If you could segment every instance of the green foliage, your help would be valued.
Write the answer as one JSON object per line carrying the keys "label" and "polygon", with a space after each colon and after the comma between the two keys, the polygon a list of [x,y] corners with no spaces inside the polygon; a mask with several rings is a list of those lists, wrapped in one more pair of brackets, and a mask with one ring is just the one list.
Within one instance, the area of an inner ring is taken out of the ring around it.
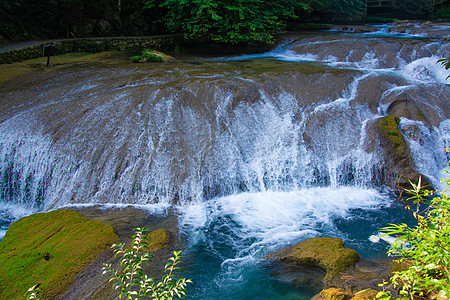
{"label": "green foliage", "polygon": [[142,55],[134,56],[130,58],[131,61],[135,63],[141,62],[161,62],[164,60],[161,54],[159,54],[153,50],[149,49],[147,49],[142,52]]}
{"label": "green foliage", "polygon": [[174,272],[182,270],[177,265],[180,263],[181,251],[173,253],[165,267],[165,274],[162,278],[162,280],[158,282],[144,274],[142,266],[150,262],[152,255],[148,253],[150,238],[146,233],[149,229],[141,228],[136,228],[134,231],[133,240],[130,249],[126,249],[124,243],[114,244],[112,247],[116,256],[121,256],[120,263],[121,271],[114,269],[111,264],[104,264],[103,270],[103,274],[108,274],[109,282],[113,282],[113,288],[121,290],[120,297],[124,296],[130,300],[140,299],[140,297],[147,296],[151,299],[173,299],[174,297],[181,298],[185,296],[187,291],[186,289],[187,283],[191,283],[191,280],[183,278],[178,279]]}
{"label": "green foliage", "polygon": [[140,56],[134,56],[129,59],[134,63],[143,62],[144,60],[143,56],[139,55]]}
{"label": "green foliage", "polygon": [[144,50],[142,54],[143,58],[147,61],[154,62],[162,62],[163,60],[162,56],[157,54],[152,50],[150,49],[146,49],[148,50]]}
{"label": "green foliage", "polygon": [[[450,68],[450,57],[448,58],[446,58],[438,60],[437,62],[442,64],[445,68],[447,70],[449,70]],[[450,74],[448,77],[447,75],[447,79],[450,78]]]}
{"label": "green foliage", "polygon": [[223,0],[194,0],[190,1],[182,0],[145,0],[143,5],[147,8],[153,8],[159,6],[166,9],[167,13],[163,20],[167,28],[171,31],[180,31],[184,33],[187,38],[204,38],[221,42],[234,43],[255,41],[260,42],[272,42],[274,38],[272,32],[284,29],[286,19],[295,18],[295,9],[306,11],[311,9],[310,3],[315,0],[274,0],[270,1],[258,0],[243,0],[239,1]]}
{"label": "green foliage", "polygon": [[27,300],[40,300],[41,298],[41,293],[40,284],[37,284],[28,289],[25,295]]}
{"label": "green foliage", "polygon": [[[396,242],[390,246],[388,253],[394,256],[400,256],[400,261],[409,261],[410,267],[403,271],[394,272],[391,281],[394,286],[399,288],[402,299],[431,298],[447,299],[450,295],[450,197],[444,193],[433,196],[433,192],[423,189],[420,179],[418,185],[411,183],[413,188],[406,192],[412,196],[404,203],[406,208],[417,221],[417,225],[413,227],[403,224],[392,224],[382,229],[388,235],[397,237]],[[378,299],[390,299],[390,293],[384,292],[379,295]],[[450,186],[450,179],[443,180]]]}
{"label": "green foliage", "polygon": [[437,10],[436,16],[439,18],[446,19],[450,19],[450,7],[445,7],[443,8],[438,11]]}

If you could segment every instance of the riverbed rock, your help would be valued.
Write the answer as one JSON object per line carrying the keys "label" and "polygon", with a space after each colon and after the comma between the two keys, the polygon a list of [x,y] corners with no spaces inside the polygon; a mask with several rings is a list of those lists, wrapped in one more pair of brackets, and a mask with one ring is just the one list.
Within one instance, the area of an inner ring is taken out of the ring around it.
{"label": "riverbed rock", "polygon": [[331,280],[336,274],[349,268],[359,260],[359,256],[357,252],[352,249],[346,248],[344,246],[344,242],[338,238],[324,237],[318,237],[303,241],[293,246],[288,247],[275,252],[269,253],[265,258],[275,260],[287,263],[306,266],[310,265],[319,267],[327,271],[324,281]]}
{"label": "riverbed rock", "polygon": [[343,289],[339,288],[330,288],[328,289],[322,290],[319,294],[313,297],[312,300],[348,300],[352,299],[352,294],[345,292]]}
{"label": "riverbed rock", "polygon": [[118,237],[111,226],[87,219],[76,212],[67,210],[57,210],[52,212],[36,214],[20,219],[11,225],[0,244],[0,292],[0,299],[23,299],[25,293],[32,285],[41,284],[44,299],[52,299],[67,288],[80,271],[114,243],[118,242]]}
{"label": "riverbed rock", "polygon": [[165,248],[169,245],[169,239],[170,235],[168,230],[164,229],[158,229],[149,233],[150,240],[149,249],[150,251],[154,251],[161,250]]}
{"label": "riverbed rock", "polygon": [[373,289],[366,289],[355,293],[351,300],[371,300],[375,299],[376,295],[377,295],[378,291]]}
{"label": "riverbed rock", "polygon": [[406,99],[398,99],[389,104],[387,111],[388,114],[407,118],[411,120],[426,121],[426,119],[424,113],[415,104],[412,100]]}

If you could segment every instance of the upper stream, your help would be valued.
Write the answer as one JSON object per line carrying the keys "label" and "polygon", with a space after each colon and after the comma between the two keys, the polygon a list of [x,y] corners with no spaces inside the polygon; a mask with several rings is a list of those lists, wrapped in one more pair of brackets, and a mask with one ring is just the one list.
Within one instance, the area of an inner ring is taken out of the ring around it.
{"label": "upper stream", "polygon": [[172,211],[179,216],[179,227],[188,247],[188,276],[196,282],[190,294],[193,299],[308,299],[317,291],[317,283],[292,284],[289,278],[272,275],[277,272],[260,260],[266,253],[313,236],[328,235],[340,237],[364,256],[382,256],[387,246],[373,244],[368,238],[388,222],[402,221],[402,209],[387,186],[386,161],[379,143],[369,129],[374,121],[391,113],[394,101],[413,103],[420,113],[401,116],[399,127],[410,149],[417,171],[426,176],[437,188],[449,158],[442,149],[450,146],[450,74],[437,60],[450,55],[450,43],[441,38],[450,33],[448,24],[409,24],[411,29],[398,31],[388,25],[373,27],[366,34],[337,30],[325,32],[290,34],[270,52],[237,56],[187,56],[161,64],[132,64],[113,57],[99,62],[83,63],[46,70],[38,70],[0,85],[0,224],[3,233],[12,221],[27,214],[73,205],[136,205],[160,216]]}

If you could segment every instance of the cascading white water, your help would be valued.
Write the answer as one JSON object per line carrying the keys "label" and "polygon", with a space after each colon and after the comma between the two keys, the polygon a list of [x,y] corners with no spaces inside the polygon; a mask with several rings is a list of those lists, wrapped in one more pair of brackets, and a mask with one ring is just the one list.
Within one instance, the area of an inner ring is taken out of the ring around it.
{"label": "cascading white water", "polygon": [[[153,214],[166,213],[172,208],[178,215],[182,234],[186,235],[192,256],[202,262],[193,267],[192,275],[204,284],[196,288],[193,298],[204,299],[204,295],[242,300],[252,292],[259,293],[258,287],[248,288],[247,284],[262,274],[260,258],[266,253],[307,237],[325,234],[340,237],[360,249],[369,248],[364,243],[388,218],[392,199],[384,188],[386,159],[372,127],[376,120],[392,112],[403,113],[399,126],[413,156],[416,169],[436,184],[449,158],[442,150],[450,144],[448,71],[434,61],[450,54],[450,46],[442,41],[430,38],[410,39],[403,34],[400,39],[389,32],[366,34],[341,34],[328,32],[288,37],[287,41],[269,53],[212,59],[189,59],[162,65],[113,67],[105,66],[85,66],[42,74],[42,83],[27,83],[20,89],[1,87],[0,96],[11,106],[0,113],[0,217],[3,230],[15,219],[29,213],[71,205],[138,205],[142,208],[150,207]],[[354,221],[358,229],[343,229]],[[200,276],[206,267],[206,279]]]}

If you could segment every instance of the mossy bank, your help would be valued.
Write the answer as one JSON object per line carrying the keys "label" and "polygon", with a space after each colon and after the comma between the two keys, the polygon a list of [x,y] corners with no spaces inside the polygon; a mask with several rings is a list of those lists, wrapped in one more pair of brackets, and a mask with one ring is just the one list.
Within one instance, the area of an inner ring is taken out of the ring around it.
{"label": "mossy bank", "polygon": [[[166,36],[138,37],[96,38],[84,39],[73,39],[59,40],[53,43],[55,46],[55,55],[59,55],[68,53],[79,52],[97,53],[105,51],[112,51],[116,50],[120,51],[139,50],[150,48],[162,51],[172,50],[188,44],[182,35],[168,35]],[[42,57],[43,53],[43,46],[49,43],[43,43],[41,44],[25,47],[8,51],[0,52],[0,64],[7,64]]]}
{"label": "mossy bank", "polygon": [[77,274],[102,252],[110,248],[112,244],[118,241],[118,237],[111,226],[99,222],[88,220],[77,212],[66,210],[58,210],[50,212],[32,215],[19,220],[12,224],[0,244],[0,299],[23,299],[26,291],[32,286],[41,284],[44,299],[51,299],[66,289],[74,279]]}

